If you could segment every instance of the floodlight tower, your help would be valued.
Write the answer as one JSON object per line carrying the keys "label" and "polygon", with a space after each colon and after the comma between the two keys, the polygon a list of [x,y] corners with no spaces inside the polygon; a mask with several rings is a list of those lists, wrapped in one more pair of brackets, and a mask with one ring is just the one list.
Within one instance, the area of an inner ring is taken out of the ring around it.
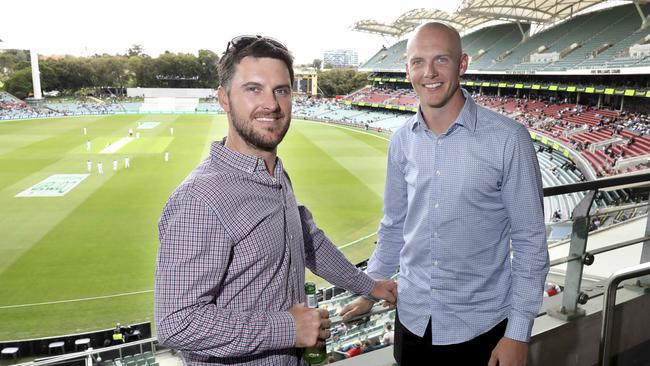
{"label": "floodlight tower", "polygon": [[30,49],[31,67],[32,72],[33,90],[33,98],[36,100],[42,100],[42,94],[40,80],[40,72],[38,60],[38,55],[35,48]]}

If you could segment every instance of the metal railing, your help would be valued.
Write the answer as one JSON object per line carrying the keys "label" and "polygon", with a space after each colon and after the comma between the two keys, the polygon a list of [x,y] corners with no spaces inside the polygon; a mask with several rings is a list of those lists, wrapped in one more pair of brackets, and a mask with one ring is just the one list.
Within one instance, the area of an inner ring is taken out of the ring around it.
{"label": "metal railing", "polygon": [[650,186],[650,173],[615,177],[586,182],[544,188],[544,197],[586,191],[585,195],[573,211],[572,216],[573,220],[569,251],[567,256],[553,260],[551,266],[567,263],[565,282],[561,307],[548,310],[548,315],[564,320],[571,320],[585,315],[585,311],[578,306],[585,303],[590,299],[587,294],[581,291],[582,275],[584,266],[594,264],[594,255],[644,242],[644,247],[640,262],[646,261],[642,258],[647,258],[650,251],[650,232],[646,228],[646,235],[642,237],[624,241],[593,250],[587,251],[587,240],[589,235],[590,215],[592,205],[599,190],[620,187],[645,187]]}
{"label": "metal railing", "polygon": [[13,366],[26,366],[49,365],[53,365],[67,361],[78,360],[84,360],[86,365],[89,366],[102,361],[101,354],[117,351],[119,355],[119,359],[123,357],[123,349],[128,347],[139,346],[140,348],[140,353],[144,353],[143,345],[150,344],[151,352],[155,354],[157,340],[156,336],[148,339],[139,340],[113,346],[105,347],[97,349],[90,348],[86,350],[78,352],[70,353],[38,359],[28,362],[17,364]]}
{"label": "metal railing", "polygon": [[614,315],[616,296],[619,285],[622,281],[650,274],[650,262],[619,270],[615,272],[611,275],[603,297],[603,303],[600,346],[599,349],[599,365],[604,366],[609,366],[611,359],[611,338],[614,321]]}

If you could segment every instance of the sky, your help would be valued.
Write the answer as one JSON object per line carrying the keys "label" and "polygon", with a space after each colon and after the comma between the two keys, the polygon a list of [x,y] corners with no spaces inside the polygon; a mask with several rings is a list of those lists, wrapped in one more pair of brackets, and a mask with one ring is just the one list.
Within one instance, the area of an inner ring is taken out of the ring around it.
{"label": "sky", "polygon": [[146,54],[156,56],[166,51],[198,54],[198,49],[209,49],[221,55],[230,39],[239,35],[263,35],[272,37],[284,43],[292,52],[297,64],[311,63],[315,58],[322,59],[325,50],[350,49],[358,52],[360,62],[370,59],[383,45],[389,46],[398,40],[393,38],[350,30],[352,25],[359,20],[371,19],[391,23],[406,11],[418,8],[438,9],[452,12],[457,8],[459,0],[438,1],[432,0],[375,1],[363,0],[334,0],[315,2],[291,0],[285,1],[238,0],[176,0],[142,1],[138,0],[84,1],[60,0],[13,0],[4,2],[0,8],[0,49],[9,48],[35,49],[40,55],[65,55],[87,56],[95,54],[123,54],[134,44],[142,45]]}

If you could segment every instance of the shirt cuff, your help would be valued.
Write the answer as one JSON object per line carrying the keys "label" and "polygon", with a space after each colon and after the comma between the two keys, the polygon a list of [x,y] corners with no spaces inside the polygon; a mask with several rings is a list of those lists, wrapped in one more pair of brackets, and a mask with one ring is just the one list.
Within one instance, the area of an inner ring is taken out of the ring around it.
{"label": "shirt cuff", "polygon": [[341,284],[341,288],[342,287],[351,292],[355,294],[365,296],[369,296],[374,286],[375,281],[365,273],[357,269],[357,273],[347,278],[346,283]]}
{"label": "shirt cuff", "polygon": [[511,314],[508,318],[508,322],[504,336],[511,339],[518,341],[525,342],[529,342],[532,330],[534,320],[528,319],[517,315]]}
{"label": "shirt cuff", "polygon": [[378,302],[379,301],[381,300],[370,295],[364,295],[362,296],[365,300],[366,299],[374,303]]}
{"label": "shirt cuff", "polygon": [[268,345],[268,349],[282,349],[291,348],[295,346],[296,328],[295,321],[289,312],[274,312],[268,314],[268,323],[270,335]]}

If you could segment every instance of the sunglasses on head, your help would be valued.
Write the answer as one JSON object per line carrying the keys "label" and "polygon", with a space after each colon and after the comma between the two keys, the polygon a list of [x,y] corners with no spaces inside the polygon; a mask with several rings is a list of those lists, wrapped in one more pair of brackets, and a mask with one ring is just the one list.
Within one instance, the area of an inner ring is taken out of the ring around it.
{"label": "sunglasses on head", "polygon": [[286,46],[280,42],[272,38],[259,35],[242,35],[244,36],[239,36],[232,39],[228,44],[225,53],[229,51],[231,47],[238,51],[248,46],[258,40],[264,40],[269,43],[276,47],[281,48],[287,50]]}

